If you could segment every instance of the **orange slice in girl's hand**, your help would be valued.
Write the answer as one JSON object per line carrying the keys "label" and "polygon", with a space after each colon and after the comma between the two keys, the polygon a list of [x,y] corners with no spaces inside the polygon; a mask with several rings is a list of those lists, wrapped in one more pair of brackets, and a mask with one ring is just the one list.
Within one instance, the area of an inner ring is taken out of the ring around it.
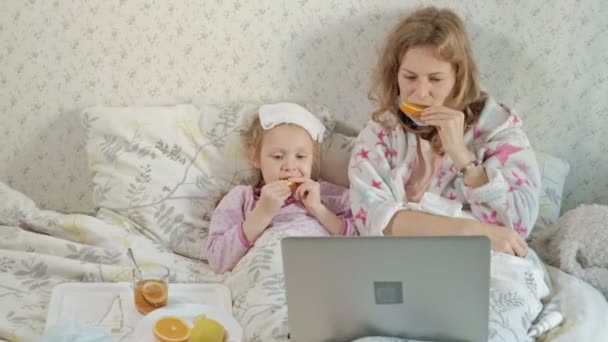
{"label": "orange slice in girl's hand", "polygon": [[168,293],[166,284],[160,280],[147,280],[142,287],[142,294],[144,298],[149,304],[154,305],[161,305],[166,302]]}
{"label": "orange slice in girl's hand", "polygon": [[171,316],[167,316],[159,319],[154,325],[153,332],[156,338],[161,342],[183,342],[187,341],[190,337],[190,328],[186,322],[181,319],[177,317]]}
{"label": "orange slice in girl's hand", "polygon": [[298,183],[286,180],[285,179],[285,184],[289,187],[292,193],[295,192],[295,191],[299,185]]}
{"label": "orange slice in girl's hand", "polygon": [[429,107],[414,104],[407,102],[403,102],[400,104],[400,108],[404,113],[417,117],[419,117],[422,111]]}

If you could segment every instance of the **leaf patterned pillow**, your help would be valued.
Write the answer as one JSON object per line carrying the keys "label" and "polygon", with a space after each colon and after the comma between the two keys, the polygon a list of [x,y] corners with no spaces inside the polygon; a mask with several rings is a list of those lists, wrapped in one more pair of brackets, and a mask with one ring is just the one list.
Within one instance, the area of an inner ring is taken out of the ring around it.
{"label": "leaf patterned pillow", "polygon": [[[216,106],[197,104],[198,108],[192,105],[182,105],[163,107],[93,107],[82,111],[82,118],[87,134],[87,154],[94,185],[93,202],[99,208],[97,216],[105,220],[141,231],[173,251],[189,257],[205,260],[209,219],[215,206],[221,197],[237,184],[255,184],[260,174],[252,168],[242,149],[241,133],[249,124],[259,105],[252,104],[241,106],[234,105]],[[306,106],[321,119],[327,127],[327,135],[331,134],[335,123],[325,107],[318,105]]]}
{"label": "leaf patterned pillow", "polygon": [[530,237],[532,240],[548,227],[557,221],[560,215],[564,187],[567,175],[569,174],[570,166],[566,161],[541,151],[537,151],[536,156],[540,170],[541,176],[541,187],[539,205],[539,217]]}
{"label": "leaf patterned pillow", "polygon": [[206,259],[206,247],[207,231],[210,215],[217,200],[232,186],[246,181],[255,174],[246,160],[242,157],[238,108],[234,106],[217,107],[201,104],[200,110],[190,104],[167,107],[95,107],[84,110],[82,116],[87,135],[87,154],[94,185],[93,201],[99,209],[98,217],[142,231],[177,253],[202,260]]}
{"label": "leaf patterned pillow", "polygon": [[321,163],[320,176],[323,180],[349,188],[348,169],[348,165],[351,152],[356,140],[356,137],[352,137],[342,133],[336,131],[324,141],[321,156]]}

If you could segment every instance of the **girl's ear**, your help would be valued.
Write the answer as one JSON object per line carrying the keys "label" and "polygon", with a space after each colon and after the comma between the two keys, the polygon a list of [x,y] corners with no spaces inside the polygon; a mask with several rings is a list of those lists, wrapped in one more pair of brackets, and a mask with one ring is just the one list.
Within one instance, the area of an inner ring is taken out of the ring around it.
{"label": "girl's ear", "polygon": [[250,151],[249,155],[249,159],[251,163],[255,168],[259,169],[261,168],[259,154],[254,151]]}

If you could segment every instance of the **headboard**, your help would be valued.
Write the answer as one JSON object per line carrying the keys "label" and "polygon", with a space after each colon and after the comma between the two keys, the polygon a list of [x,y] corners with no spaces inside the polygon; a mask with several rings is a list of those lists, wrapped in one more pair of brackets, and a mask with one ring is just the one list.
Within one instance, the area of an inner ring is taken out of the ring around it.
{"label": "headboard", "polygon": [[[217,103],[268,100],[300,100],[325,104],[339,119],[359,128],[370,115],[372,107],[367,98],[371,70],[377,50],[389,28],[403,15],[421,2],[343,0],[257,1],[227,0],[178,2],[151,0],[32,1],[3,1],[0,8],[0,179],[31,196],[41,206],[52,209],[91,211],[91,185],[84,149],[85,138],[77,113],[84,108],[94,105],[143,105],[189,103]],[[489,2],[469,1],[427,1],[423,3],[451,7],[465,18],[472,38],[484,89],[520,113],[534,147],[569,161],[572,166],[565,190],[564,209],[571,208],[582,202],[608,203],[608,143],[604,129],[608,126],[608,26],[605,20],[608,10],[601,0],[547,2],[541,1]]]}

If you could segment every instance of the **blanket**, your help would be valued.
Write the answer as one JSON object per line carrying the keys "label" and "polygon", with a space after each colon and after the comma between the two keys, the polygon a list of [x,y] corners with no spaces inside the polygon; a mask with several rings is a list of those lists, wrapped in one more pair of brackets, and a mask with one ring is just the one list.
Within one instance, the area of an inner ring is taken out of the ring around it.
{"label": "blanket", "polygon": [[[67,214],[39,209],[30,199],[0,182],[0,341],[37,341],[44,332],[48,307],[53,286],[66,282],[110,282],[129,281],[130,265],[125,253],[126,247],[132,247],[141,263],[156,262],[171,266],[171,281],[189,283],[209,282],[226,284],[232,290],[234,315],[243,327],[247,341],[286,341],[289,330],[279,241],[290,232],[275,232],[262,237],[231,273],[220,276],[213,273],[205,263],[173,253],[145,232],[108,215],[105,220],[82,214]],[[556,308],[564,317],[563,323],[540,336],[542,341],[608,341],[608,305],[600,293],[581,280],[567,275],[555,268],[549,268],[548,276],[553,284],[551,293],[545,298],[544,306]],[[527,305],[526,296],[538,297],[538,293],[534,294],[534,286],[515,289],[515,296],[508,295],[511,290],[491,293],[491,300],[503,305],[495,307],[504,312],[504,320],[497,321],[491,330],[528,329],[536,315],[532,315],[524,322],[512,322],[509,318],[509,310],[540,310]]]}
{"label": "blanket", "polygon": [[534,241],[534,245],[542,252],[541,257],[549,264],[559,268],[591,284],[608,298],[608,206],[600,205],[582,205],[565,213],[557,222],[543,230],[543,234],[539,235]]}
{"label": "blanket", "polygon": [[[599,333],[608,338],[608,329],[603,328],[607,318],[608,305],[597,291],[587,284],[552,267],[546,273],[539,258],[531,251],[527,260],[500,253],[493,253],[491,265],[490,312],[489,333],[490,341],[533,341],[537,339],[544,341],[567,341],[572,338],[581,336],[595,337],[588,341],[602,341],[592,334]],[[287,316],[287,303],[283,285],[284,277],[282,269],[281,247],[280,240],[287,236],[297,236],[298,232],[282,231],[268,231],[257,241],[255,245],[239,263],[225,281],[233,293],[235,317],[243,324],[246,341],[286,341],[289,331]],[[364,341],[404,341],[381,337],[366,337]],[[572,304],[575,300],[586,304],[584,308],[575,308]],[[545,285],[554,282],[552,291]],[[579,320],[581,324],[572,324]],[[551,331],[551,338],[547,337]]]}

